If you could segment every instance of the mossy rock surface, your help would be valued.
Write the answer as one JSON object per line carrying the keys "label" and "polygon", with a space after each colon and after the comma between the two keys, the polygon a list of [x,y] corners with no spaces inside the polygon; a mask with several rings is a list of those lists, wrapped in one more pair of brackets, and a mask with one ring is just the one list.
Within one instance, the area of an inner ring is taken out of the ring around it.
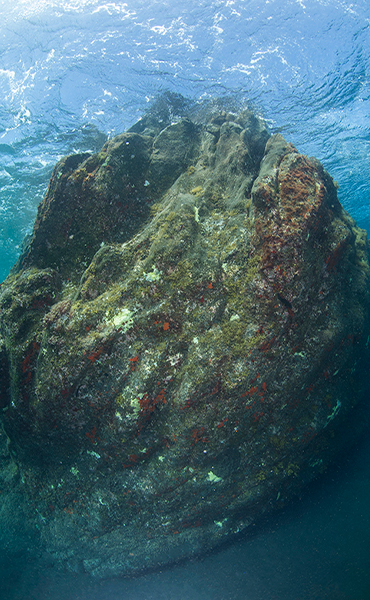
{"label": "mossy rock surface", "polygon": [[240,114],[216,113],[201,122],[185,118],[164,128],[149,121],[107,142],[99,154],[66,157],[56,165],[45,199],[40,206],[31,241],[0,291],[0,398],[3,426],[9,440],[9,453],[19,477],[10,487],[9,503],[24,494],[27,528],[38,527],[41,546],[57,564],[100,576],[129,575],[210,550],[244,530],[266,513],[282,506],[321,472],[351,439],[354,417],[364,392],[363,374],[369,336],[369,274],[367,237],[338,203],[334,181],[317,161],[302,155],[279,135],[270,136],[263,122],[248,110]]}

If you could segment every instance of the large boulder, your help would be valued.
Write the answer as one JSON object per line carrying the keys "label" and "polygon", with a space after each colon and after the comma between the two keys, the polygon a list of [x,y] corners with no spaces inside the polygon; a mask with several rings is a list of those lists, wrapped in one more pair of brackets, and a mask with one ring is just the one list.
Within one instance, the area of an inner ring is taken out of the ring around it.
{"label": "large boulder", "polygon": [[248,110],[238,115],[220,112],[194,122],[186,117],[166,126],[144,123],[106,143],[99,154],[68,156],[56,165],[44,200],[39,207],[33,235],[16,266],[0,289],[0,398],[3,427],[9,441],[6,464],[8,505],[17,504],[28,529],[37,528],[41,546],[56,563],[97,575],[132,574],[211,549],[245,529],[264,514],[283,505],[324,469],[351,440],[359,424],[358,408],[364,395],[364,365],[369,337],[369,267],[366,235],[340,206],[334,182],[318,161],[302,155],[279,134],[270,136],[263,122]]}

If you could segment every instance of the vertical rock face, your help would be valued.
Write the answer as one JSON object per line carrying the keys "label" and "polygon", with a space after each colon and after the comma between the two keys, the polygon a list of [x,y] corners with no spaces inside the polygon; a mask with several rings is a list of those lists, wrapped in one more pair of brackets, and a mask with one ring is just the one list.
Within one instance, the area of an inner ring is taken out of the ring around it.
{"label": "vertical rock face", "polygon": [[320,473],[350,439],[356,407],[363,394],[363,365],[368,339],[369,272],[367,239],[338,202],[335,185],[318,161],[303,156],[279,135],[269,136],[263,122],[248,111],[238,114],[218,113],[196,124],[187,117],[163,128],[154,120],[144,121],[106,144],[98,155],[69,156],[57,164],[37,216],[32,239],[18,263],[1,288],[0,401],[12,459],[24,482],[16,489],[32,507],[27,518],[29,527],[37,520],[43,546],[58,562],[102,576],[133,573],[213,548],[249,525],[267,511],[277,508]]}

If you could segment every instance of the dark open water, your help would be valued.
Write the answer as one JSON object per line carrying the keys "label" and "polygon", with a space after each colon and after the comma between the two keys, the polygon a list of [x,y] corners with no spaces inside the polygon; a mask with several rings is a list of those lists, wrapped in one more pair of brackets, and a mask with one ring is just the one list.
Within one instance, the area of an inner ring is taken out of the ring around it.
{"label": "dark open water", "polygon": [[[278,130],[303,153],[318,157],[340,186],[339,199],[360,225],[370,230],[370,0],[181,0],[128,0],[124,3],[99,0],[0,0],[0,281],[5,277],[18,255],[23,237],[31,231],[37,205],[42,198],[53,166],[58,158],[73,151],[98,150],[106,139],[133,125],[159,93],[166,90],[199,100],[225,95],[253,105],[265,118],[273,131]],[[39,569],[37,564],[30,564],[22,557],[0,556],[0,600],[370,600],[370,442],[368,433],[306,496],[261,528],[255,535],[208,558],[134,580],[95,583],[80,575],[67,575]]]}

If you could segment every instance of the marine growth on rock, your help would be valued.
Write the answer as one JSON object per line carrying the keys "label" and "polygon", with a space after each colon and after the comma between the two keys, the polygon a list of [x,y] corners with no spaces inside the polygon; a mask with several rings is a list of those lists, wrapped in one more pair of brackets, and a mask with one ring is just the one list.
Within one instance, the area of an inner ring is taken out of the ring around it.
{"label": "marine growth on rock", "polygon": [[27,533],[38,535],[41,549],[57,565],[102,577],[133,574],[213,549],[285,503],[320,473],[350,443],[359,426],[358,412],[364,394],[364,365],[369,337],[369,270],[367,237],[340,205],[333,180],[317,160],[304,156],[280,135],[270,135],[263,121],[249,110],[235,113],[200,109],[178,119],[158,120],[152,112],[128,131],[107,142],[99,153],[68,156],[56,164],[44,200],[40,205],[31,239],[0,291],[0,402],[2,410],[4,461],[0,476],[10,511],[2,513],[4,531],[13,517],[23,519]]}

